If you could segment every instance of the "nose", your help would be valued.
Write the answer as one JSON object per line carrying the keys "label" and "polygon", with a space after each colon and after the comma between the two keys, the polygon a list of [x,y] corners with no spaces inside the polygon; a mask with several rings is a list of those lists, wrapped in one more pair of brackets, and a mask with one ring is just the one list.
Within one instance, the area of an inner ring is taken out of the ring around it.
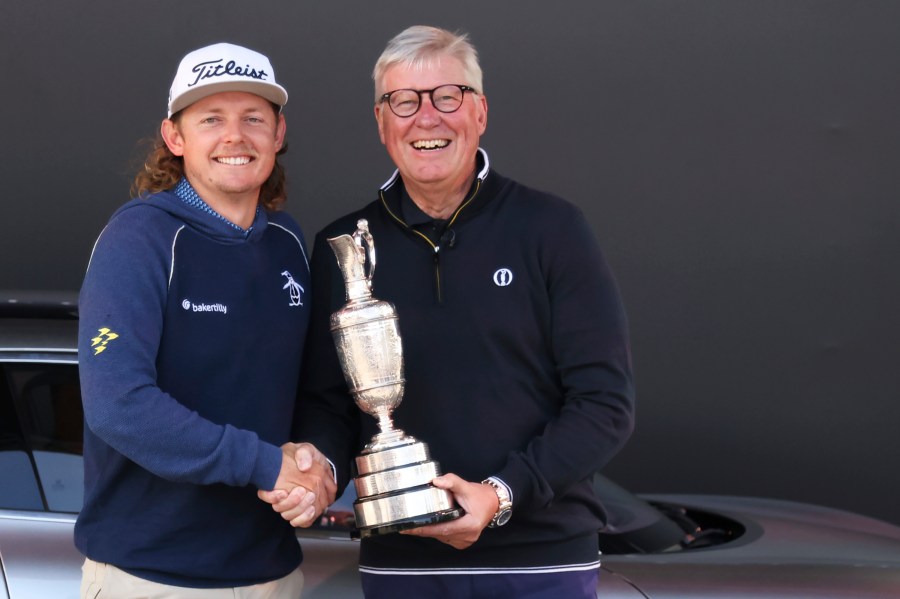
{"label": "nose", "polygon": [[229,143],[236,143],[241,141],[243,137],[243,130],[242,132],[243,123],[241,119],[230,119],[226,122],[222,133],[224,142]]}
{"label": "nose", "polygon": [[435,126],[441,122],[441,115],[443,114],[434,107],[433,101],[430,93],[426,93],[421,99],[419,109],[415,115],[416,122],[419,126],[426,127],[431,127]]}

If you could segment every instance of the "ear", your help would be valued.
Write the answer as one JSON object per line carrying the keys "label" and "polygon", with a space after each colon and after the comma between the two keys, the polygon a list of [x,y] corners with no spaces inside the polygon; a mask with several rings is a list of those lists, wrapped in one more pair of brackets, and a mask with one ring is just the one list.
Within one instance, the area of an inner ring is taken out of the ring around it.
{"label": "ear", "polygon": [[184,152],[184,140],[176,124],[170,119],[163,119],[161,126],[161,136],[168,148],[175,156],[183,156]]}
{"label": "ear", "polygon": [[385,144],[384,127],[383,119],[384,119],[383,109],[384,105],[383,103],[376,103],[374,107],[374,115],[376,119],[378,127],[379,136],[382,144]]}
{"label": "ear", "polygon": [[478,95],[476,105],[478,110],[476,117],[479,127],[479,135],[483,135],[486,129],[488,112],[488,105],[486,96],[482,95]]}
{"label": "ear", "polygon": [[283,146],[286,133],[286,120],[284,114],[279,114],[277,123],[276,127],[275,138],[276,152],[281,150]]}

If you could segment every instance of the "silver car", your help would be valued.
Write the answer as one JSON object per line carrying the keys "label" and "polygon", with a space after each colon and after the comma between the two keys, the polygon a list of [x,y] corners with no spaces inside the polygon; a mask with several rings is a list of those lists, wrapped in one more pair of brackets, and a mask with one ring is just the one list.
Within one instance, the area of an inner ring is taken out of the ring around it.
{"label": "silver car", "polygon": [[[791,502],[735,497],[655,495],[639,498],[598,475],[594,482],[609,511],[610,525],[597,536],[603,563],[597,595],[606,599],[743,598],[900,598],[900,527],[851,513]],[[81,454],[82,422],[76,346],[77,322],[74,298],[47,294],[11,294],[0,302],[0,567],[0,599],[77,599],[83,558],[74,547],[72,529],[83,495]],[[313,528],[296,532],[304,551],[305,599],[362,598],[357,569],[358,544],[353,538],[352,488]]]}

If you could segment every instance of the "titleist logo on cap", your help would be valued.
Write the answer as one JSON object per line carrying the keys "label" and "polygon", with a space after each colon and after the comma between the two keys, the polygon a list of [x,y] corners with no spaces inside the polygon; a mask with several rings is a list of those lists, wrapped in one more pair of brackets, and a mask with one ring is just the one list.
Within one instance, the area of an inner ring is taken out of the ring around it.
{"label": "titleist logo on cap", "polygon": [[228,43],[217,43],[194,51],[188,54],[181,60],[170,90],[168,106],[168,115],[170,119],[173,114],[210,95],[223,92],[243,92],[255,94],[277,105],[280,109],[287,101],[287,91],[276,82],[274,70],[270,61],[265,55],[240,46]]}
{"label": "titleist logo on cap", "polygon": [[223,76],[242,76],[259,80],[266,80],[270,75],[263,69],[259,70],[249,67],[251,65],[239,66],[233,59],[222,65],[223,59],[200,62],[192,68],[190,72],[198,74],[192,83],[188,83],[186,87],[192,87],[202,80]]}

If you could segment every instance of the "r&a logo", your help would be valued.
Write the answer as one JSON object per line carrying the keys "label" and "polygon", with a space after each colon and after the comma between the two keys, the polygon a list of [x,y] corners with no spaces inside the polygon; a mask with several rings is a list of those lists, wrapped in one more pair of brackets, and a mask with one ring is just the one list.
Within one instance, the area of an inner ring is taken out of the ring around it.
{"label": "r&a logo", "polygon": [[512,271],[507,268],[500,268],[494,273],[493,278],[494,283],[498,286],[501,287],[509,286],[513,280],[513,275]]}

